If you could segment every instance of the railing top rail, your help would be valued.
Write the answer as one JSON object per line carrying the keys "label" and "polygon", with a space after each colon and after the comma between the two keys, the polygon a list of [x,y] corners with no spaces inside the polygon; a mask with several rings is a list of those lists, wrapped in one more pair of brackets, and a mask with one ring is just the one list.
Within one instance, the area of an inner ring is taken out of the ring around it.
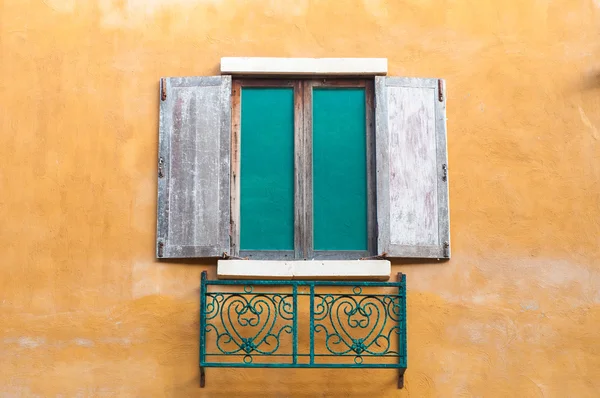
{"label": "railing top rail", "polygon": [[334,287],[338,286],[343,287],[351,287],[355,286],[368,287],[403,287],[406,283],[404,275],[402,275],[402,280],[395,282],[356,281],[322,281],[318,280],[314,281],[302,280],[251,280],[247,279],[233,280],[205,280],[206,285],[244,285],[267,286],[330,286]]}

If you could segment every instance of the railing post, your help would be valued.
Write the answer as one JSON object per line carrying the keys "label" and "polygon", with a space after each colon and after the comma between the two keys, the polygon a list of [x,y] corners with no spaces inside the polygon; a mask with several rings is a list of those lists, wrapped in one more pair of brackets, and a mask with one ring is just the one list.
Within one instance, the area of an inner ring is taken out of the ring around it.
{"label": "railing post", "polygon": [[199,345],[199,351],[200,373],[200,387],[205,387],[205,371],[202,365],[205,360],[205,334],[206,302],[207,280],[207,272],[203,271],[201,274],[200,301],[200,322]]}
{"label": "railing post", "polygon": [[405,275],[399,272],[397,275],[397,280],[400,284],[398,290],[400,308],[398,322],[399,332],[399,347],[398,351],[399,355],[399,363],[400,365],[398,379],[398,389],[402,389],[404,386],[404,375],[407,367],[406,358],[406,298],[405,279]]}
{"label": "railing post", "polygon": [[314,364],[314,292],[315,288],[314,283],[311,283],[310,286],[310,365]]}
{"label": "railing post", "polygon": [[294,284],[293,287],[293,344],[293,354],[292,363],[297,364],[298,340],[298,315],[297,292],[297,284]]}

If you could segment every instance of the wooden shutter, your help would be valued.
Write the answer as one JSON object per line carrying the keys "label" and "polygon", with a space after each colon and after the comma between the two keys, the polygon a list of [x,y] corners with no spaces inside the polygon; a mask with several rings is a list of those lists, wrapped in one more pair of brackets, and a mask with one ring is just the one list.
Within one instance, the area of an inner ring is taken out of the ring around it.
{"label": "wooden shutter", "polygon": [[229,230],[230,220],[230,154],[231,120],[231,76],[216,76],[210,77],[161,78],[159,142],[157,239],[156,257],[171,258],[220,256],[225,252],[229,252],[230,242]]}
{"label": "wooden shutter", "polygon": [[378,236],[378,252],[393,257],[450,258],[446,130],[446,106],[443,80],[416,78],[376,77],[376,145]]}

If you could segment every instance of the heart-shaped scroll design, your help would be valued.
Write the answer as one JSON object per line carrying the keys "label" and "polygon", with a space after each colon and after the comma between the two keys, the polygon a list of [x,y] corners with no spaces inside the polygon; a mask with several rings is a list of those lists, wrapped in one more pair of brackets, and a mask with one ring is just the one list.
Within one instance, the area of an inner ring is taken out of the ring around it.
{"label": "heart-shaped scroll design", "polygon": [[324,310],[328,313],[329,322],[333,330],[330,334],[325,324],[317,324],[315,328],[317,332],[322,330],[326,331],[326,348],[335,355],[342,355],[352,352],[359,356],[363,354],[381,355],[388,351],[390,345],[389,337],[383,334],[386,325],[387,315],[386,306],[379,298],[371,296],[360,297],[352,296],[338,296],[328,295],[321,298],[323,302],[316,305],[320,312]]}
{"label": "heart-shaped scroll design", "polygon": [[278,336],[272,333],[277,317],[277,306],[271,297],[264,295],[252,296],[249,300],[244,296],[238,294],[229,296],[223,301],[220,316],[224,331],[217,337],[217,344],[223,353],[230,354],[241,352],[247,355],[254,353],[269,354],[277,350],[279,345]]}

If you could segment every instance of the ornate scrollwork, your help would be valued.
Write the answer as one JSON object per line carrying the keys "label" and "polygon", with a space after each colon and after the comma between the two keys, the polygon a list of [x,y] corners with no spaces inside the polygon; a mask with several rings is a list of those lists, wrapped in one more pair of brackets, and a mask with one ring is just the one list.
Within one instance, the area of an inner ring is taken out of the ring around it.
{"label": "ornate scrollwork", "polygon": [[399,334],[400,330],[397,324],[401,311],[400,298],[396,296],[384,295],[361,295],[362,291],[358,287],[353,289],[353,295],[346,295],[320,294],[315,296],[314,318],[316,322],[314,326],[315,333],[323,333],[325,337],[325,346],[328,352],[334,355],[355,355],[355,363],[362,363],[364,355],[380,356],[385,355],[398,355],[398,351],[391,349],[392,345],[391,338]]}
{"label": "ornate scrollwork", "polygon": [[[292,334],[292,327],[290,323],[294,316],[293,305],[293,296],[289,294],[252,294],[252,287],[245,287],[245,294],[235,294],[207,293],[206,298],[206,318],[205,333],[216,333],[216,346],[221,354],[244,354],[244,363],[252,363],[252,354],[269,355],[276,353],[279,348],[282,333]],[[278,319],[284,321],[278,323]]]}

